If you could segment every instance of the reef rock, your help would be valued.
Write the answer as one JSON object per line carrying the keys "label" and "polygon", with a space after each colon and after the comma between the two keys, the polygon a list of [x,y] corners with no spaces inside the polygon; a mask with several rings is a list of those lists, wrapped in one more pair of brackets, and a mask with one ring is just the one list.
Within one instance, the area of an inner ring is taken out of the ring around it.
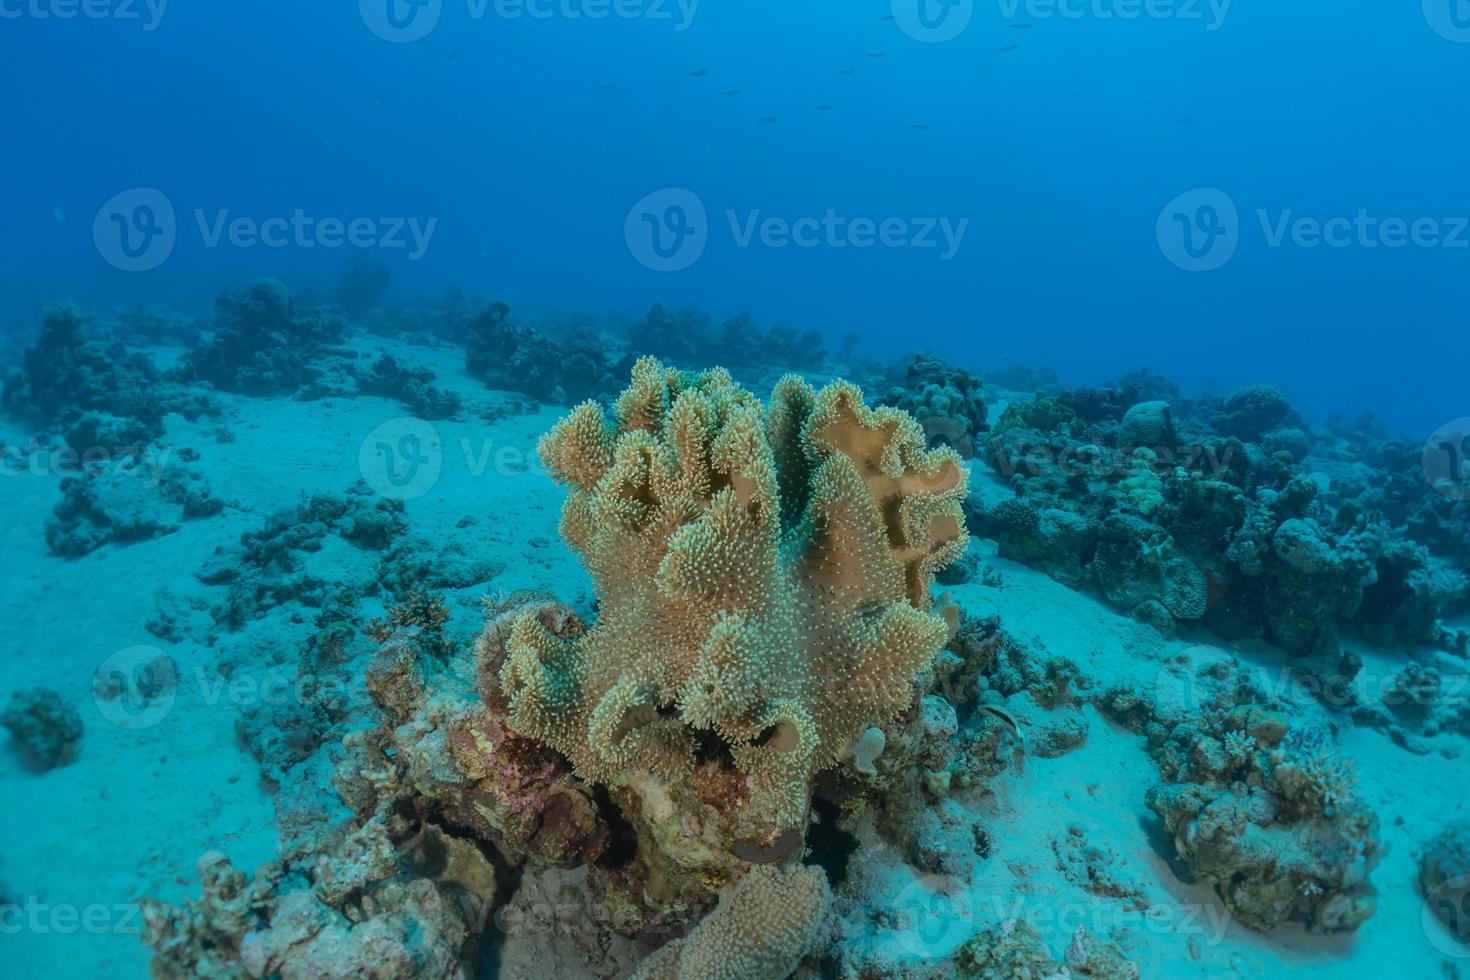
{"label": "reef rock", "polygon": [[43,772],[71,762],[83,733],[83,722],[78,712],[64,702],[57,692],[43,687],[15,692],[0,719],[0,727],[6,728],[28,762]]}

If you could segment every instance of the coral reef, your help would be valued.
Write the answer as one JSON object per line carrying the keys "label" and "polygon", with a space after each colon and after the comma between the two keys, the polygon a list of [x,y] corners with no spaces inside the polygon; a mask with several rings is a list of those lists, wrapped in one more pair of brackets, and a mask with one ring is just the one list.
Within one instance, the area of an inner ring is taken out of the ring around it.
{"label": "coral reef", "polygon": [[29,764],[43,772],[71,762],[83,734],[83,722],[78,712],[64,701],[56,691],[44,688],[33,688],[14,693],[0,719],[0,726],[9,732],[14,743]]}
{"label": "coral reef", "polygon": [[1140,975],[1139,967],[1127,960],[1120,948],[1099,939],[1084,927],[1078,929],[1059,963],[1052,956],[1034,925],[1022,918],[987,931],[969,940],[955,955],[956,980],[998,980],[1014,978],[1091,977],[1101,980],[1136,980]]}
{"label": "coral reef", "polygon": [[[492,900],[495,884],[493,867],[473,846],[430,831],[396,847],[381,824],[369,824],[338,841],[335,848],[300,866],[266,865],[250,881],[217,851],[202,856],[197,867],[204,889],[200,899],[178,907],[155,901],[144,902],[145,941],[156,950],[151,973],[159,979],[279,977],[283,980],[348,980],[363,977],[465,980],[475,963],[470,924],[472,914]],[[418,873],[404,880],[408,868]]]}
{"label": "coral reef", "polygon": [[353,731],[343,739],[332,781],[349,814],[343,820],[320,808],[314,773],[277,770],[281,800],[282,859],[259,868],[251,882],[217,852],[200,859],[201,898],[180,906],[154,901],[145,903],[146,941],[155,949],[154,975],[164,977],[300,977],[464,978],[472,975],[501,881],[497,865],[571,866],[598,856],[608,834],[589,791],[573,779],[567,764],[547,748],[509,731],[473,699],[473,660],[445,661],[444,615],[436,599],[421,595],[372,627],[385,640],[368,673],[368,691],[380,714],[377,726]]}
{"label": "coral reef", "polygon": [[[750,855],[802,834],[812,775],[834,763],[870,726],[891,720],[909,702],[909,679],[934,657],[950,632],[946,620],[930,610],[933,573],[961,553],[966,543],[959,508],[966,476],[951,451],[926,452],[916,422],[890,409],[868,410],[855,387],[838,382],[818,394],[793,377],[777,387],[768,413],[722,371],[687,377],[648,359],[639,362],[611,428],[595,404],[580,406],[544,439],[541,452],[553,475],[572,489],[563,517],[563,534],[587,564],[601,599],[598,624],[570,640],[552,635],[534,615],[516,621],[497,675],[513,727],[557,747],[589,779],[615,782],[651,833],[668,837],[672,813],[699,813],[699,785],[741,776],[720,810],[721,846],[675,836],[660,843],[690,865],[716,871],[735,862],[726,850],[743,839]],[[849,679],[840,695],[830,687],[837,678]]]}
{"label": "coral reef", "polygon": [[883,402],[914,415],[922,427],[929,447],[949,446],[966,459],[976,456],[978,438],[987,428],[987,407],[981,393],[983,386],[981,380],[963,369],[953,368],[933,354],[917,354],[907,368],[904,386],[891,389]]}
{"label": "coral reef", "polygon": [[[839,381],[818,393],[794,378],[780,384],[767,410],[721,371],[689,375],[640,361],[610,423],[593,402],[578,407],[544,439],[541,451],[554,476],[570,488],[562,532],[588,565],[599,596],[594,624],[547,597],[525,594],[487,601],[484,626],[470,658],[448,633],[448,609],[432,592],[412,590],[366,628],[379,649],[366,673],[376,722],[346,732],[332,782],[350,817],[323,812],[309,781],[318,745],[353,716],[349,707],[314,702],[242,715],[242,736],[280,789],[284,857],[249,883],[217,855],[204,862],[205,898],[180,908],[149,905],[158,975],[345,975],[379,946],[383,976],[449,976],[468,967],[486,918],[460,915],[446,876],[418,860],[426,836],[547,884],[575,869],[597,909],[578,940],[590,958],[628,963],[620,933],[659,948],[637,969],[644,976],[785,978],[807,953],[821,950],[831,893],[825,870],[801,864],[816,778],[888,726],[895,740],[874,767],[919,767],[939,798],[946,794],[958,721],[948,700],[918,697],[933,658],[953,633],[953,618],[930,597],[934,573],[962,552],[965,473],[953,451],[928,451],[916,421],[889,408],[869,409],[855,387]],[[300,568],[295,554],[374,509],[365,503],[318,497],[279,517],[210,567],[252,567],[265,577]],[[321,628],[306,655],[342,664],[345,646],[324,603]],[[946,852],[957,829],[975,850],[975,828],[962,821],[916,851]]]}
{"label": "coral reef", "polygon": [[687,937],[671,941],[645,961],[633,975],[633,980],[785,980],[804,956],[817,946],[831,896],[827,878],[820,868],[800,867],[787,871],[757,865],[723,895],[718,905]]}
{"label": "coral reef", "polygon": [[166,431],[166,417],[173,412],[192,420],[217,410],[209,397],[167,381],[147,356],[129,350],[120,338],[103,343],[87,338],[94,321],[74,305],[62,304],[46,309],[36,341],[21,354],[18,367],[6,376],[0,398],[7,415],[60,438],[60,447],[48,447],[36,439],[24,451],[28,455],[45,453],[44,467],[55,472],[76,473],[102,462],[136,458]]}
{"label": "coral reef", "polygon": [[[1349,623],[1374,645],[1408,647],[1434,640],[1439,619],[1470,604],[1470,590],[1451,543],[1439,556],[1411,540],[1407,506],[1385,507],[1356,480],[1330,481],[1306,469],[1312,442],[1300,427],[1279,428],[1285,422],[1300,423],[1279,391],[1268,388],[1243,389],[1218,402],[1172,404],[1162,400],[1137,401],[1138,379],[1112,387],[1044,393],[1006,407],[982,454],[1015,491],[1015,498],[972,513],[975,529],[997,539],[1000,555],[1034,565],[1073,587],[1092,587],[1118,608],[1171,634],[1180,623],[1200,620],[1226,638],[1261,637],[1336,671],[1341,624]],[[1420,514],[1444,509],[1420,476],[1418,485],[1397,490],[1420,503]]]}
{"label": "coral reef", "polygon": [[687,369],[715,361],[723,365],[737,376],[762,381],[770,372],[794,369],[813,371],[820,369],[828,358],[821,336],[813,331],[799,332],[777,325],[763,331],[746,313],[727,320],[716,330],[709,316],[692,306],[672,311],[656,303],[643,317],[628,327],[626,338],[631,357],[652,356]]}
{"label": "coral reef", "polygon": [[1259,704],[1249,685],[1229,670],[1195,678],[1204,703],[1189,711],[1162,710],[1152,697],[1127,688],[1103,692],[1095,698],[1098,708],[1124,725],[1147,735],[1149,751],[1158,763],[1164,782],[1147,792],[1146,804],[1173,837],[1177,856],[1195,879],[1210,884],[1234,918],[1252,929],[1268,932],[1289,921],[1301,921],[1310,930],[1327,933],[1354,931],[1374,913],[1377,902],[1368,877],[1383,855],[1377,817],[1356,795],[1353,765],[1336,751],[1324,729],[1292,723],[1288,716]]}
{"label": "coral reef", "polygon": [[446,419],[458,415],[464,404],[459,394],[434,386],[435,374],[430,368],[405,366],[390,354],[384,353],[374,362],[370,372],[358,375],[358,390],[364,394],[396,399],[416,417],[428,420]]}
{"label": "coral reef", "polygon": [[[217,625],[235,631],[279,606],[292,601],[317,609],[327,605],[330,591],[328,580],[304,567],[303,556],[321,551],[332,533],[364,550],[391,555],[390,547],[407,529],[402,500],[371,498],[364,486],[358,485],[347,498],[324,493],[303,498],[297,505],[280,508],[265,517],[259,529],[243,534],[237,547],[220,547],[194,575],[203,584],[227,586],[227,596],[210,611]],[[389,575],[392,561],[380,574]]]}
{"label": "coral reef", "polygon": [[323,310],[298,311],[289,290],[279,280],[261,278],[245,294],[222,294],[217,301],[213,337],[188,352],[183,371],[184,379],[205,381],[222,390],[248,395],[292,394],[321,374],[315,363],[324,354],[324,346],[341,341],[345,326],[340,318]]}
{"label": "coral reef", "polygon": [[151,363],[141,355],[131,354],[118,342],[108,348],[86,339],[84,329],[89,319],[75,306],[67,304],[50,307],[44,313],[37,342],[23,353],[20,366],[4,383],[3,404],[10,415],[42,425],[70,424],[86,413],[132,425],[128,441],[143,435],[144,441],[161,433],[166,403],[155,393],[160,377]]}
{"label": "coral reef", "polygon": [[44,531],[49,551],[61,557],[76,558],[88,554],[107,543],[132,543],[174,533],[182,521],[212,517],[220,513],[225,506],[199,474],[168,465],[165,456],[151,451],[142,456],[95,464],[78,475],[61,480],[62,500],[56,505]]}
{"label": "coral reef", "polygon": [[607,394],[613,387],[612,368],[601,345],[583,342],[569,347],[531,328],[518,325],[511,320],[509,305],[499,301],[488,304],[468,325],[465,339],[466,371],[495,388],[524,393],[546,402],[564,404]]}

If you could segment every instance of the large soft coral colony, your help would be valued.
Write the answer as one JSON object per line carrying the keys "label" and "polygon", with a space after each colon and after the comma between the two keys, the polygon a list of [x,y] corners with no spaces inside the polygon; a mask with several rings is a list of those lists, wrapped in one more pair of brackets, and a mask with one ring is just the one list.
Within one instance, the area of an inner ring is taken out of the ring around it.
{"label": "large soft coral colony", "polygon": [[928,666],[950,635],[952,619],[935,610],[930,592],[935,572],[960,556],[967,544],[961,508],[968,479],[958,457],[948,449],[927,452],[918,423],[901,411],[867,408],[858,388],[839,380],[818,393],[795,376],[778,383],[767,411],[720,368],[694,377],[644,358],[609,422],[595,402],[580,405],[544,439],[540,452],[557,480],[572,488],[561,522],[563,534],[590,570],[599,600],[599,622],[571,640],[550,633],[536,615],[524,615],[513,627],[498,677],[514,728],[557,747],[587,779],[632,784],[646,807],[665,797],[706,759],[727,758],[746,777],[737,836],[763,847],[804,826],[811,776],[839,759],[870,726],[885,724],[912,703],[912,676]]}

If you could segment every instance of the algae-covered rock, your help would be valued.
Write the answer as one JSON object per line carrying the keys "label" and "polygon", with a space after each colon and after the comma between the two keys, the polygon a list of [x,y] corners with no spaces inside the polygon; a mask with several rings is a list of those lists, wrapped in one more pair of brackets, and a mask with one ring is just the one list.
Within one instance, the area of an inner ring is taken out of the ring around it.
{"label": "algae-covered rock", "polygon": [[1171,407],[1167,401],[1150,401],[1136,404],[1127,411],[1121,422],[1118,436],[1119,446],[1123,448],[1163,448],[1172,450],[1176,439],[1175,426]]}
{"label": "algae-covered rock", "polygon": [[1136,980],[1140,975],[1138,966],[1128,961],[1120,949],[1096,936],[1084,927],[1078,928],[1060,963],[1053,957],[1033,924],[1020,918],[986,931],[967,941],[954,955],[956,980],[1050,980],[1062,977],[1091,977],[1100,980]]}
{"label": "algae-covered rock", "polygon": [[1470,823],[1460,822],[1452,825],[1429,843],[1420,861],[1419,885],[1429,911],[1440,920],[1458,942],[1470,949]]}
{"label": "algae-covered rock", "polygon": [[1383,855],[1377,815],[1354,795],[1351,765],[1334,752],[1319,729],[1294,729],[1277,745],[1244,733],[1247,726],[1268,740],[1275,727],[1264,714],[1237,711],[1232,717],[1233,732],[1220,741],[1187,725],[1177,726],[1161,750],[1161,757],[1178,759],[1175,775],[1198,780],[1154,787],[1145,801],[1174,837],[1177,853],[1198,880],[1211,884],[1236,919],[1252,929],[1268,931],[1296,919],[1315,932],[1353,932],[1375,912],[1376,898],[1368,877]]}
{"label": "algae-covered rock", "polygon": [[53,690],[38,687],[13,693],[4,713],[0,715],[0,726],[9,731],[14,742],[28,762],[44,772],[72,761],[83,733],[83,722],[78,712],[64,702],[60,695]]}

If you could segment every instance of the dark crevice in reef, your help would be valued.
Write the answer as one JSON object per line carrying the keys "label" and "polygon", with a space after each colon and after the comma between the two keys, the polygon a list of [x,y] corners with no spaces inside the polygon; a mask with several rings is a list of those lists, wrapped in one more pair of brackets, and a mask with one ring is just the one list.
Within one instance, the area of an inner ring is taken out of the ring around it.
{"label": "dark crevice in reef", "polygon": [[508,863],[499,851],[473,836],[465,836],[461,838],[475,844],[494,868],[496,886],[493,902],[481,912],[485,917],[478,940],[476,959],[480,967],[479,974],[486,977],[498,976],[497,965],[501,957],[501,952],[507,933],[498,926],[496,912],[507,906],[521,886],[523,875],[521,867]]}
{"label": "dark crevice in reef", "polygon": [[850,858],[859,846],[857,837],[839,828],[840,812],[836,804],[817,797],[812,804],[820,820],[809,828],[807,842],[810,857],[807,863],[822,867],[833,889],[839,888],[845,879]]}
{"label": "dark crevice in reef", "polygon": [[[487,977],[497,976],[495,965],[500,959],[505,933],[497,925],[495,912],[506,907],[520,889],[523,878],[523,867],[508,861],[498,849],[471,829],[461,826],[437,813],[424,812],[416,815],[421,839],[427,846],[431,839],[422,833],[432,828],[458,841],[472,845],[492,867],[494,873],[495,891],[489,904],[480,909],[469,904],[470,896],[462,895],[461,909],[470,921],[473,960],[480,965],[476,975]],[[414,855],[410,869],[416,877],[434,878],[444,872],[449,857],[443,850],[425,846]]]}
{"label": "dark crevice in reef", "polygon": [[619,869],[630,863],[637,854],[638,846],[636,830],[613,801],[605,786],[597,785],[594,789],[594,798],[600,814],[609,830],[606,846],[597,861],[600,866],[611,869]]}
{"label": "dark crevice in reef", "polygon": [[[713,761],[726,768],[734,768],[734,759],[729,743],[712,729],[698,729],[693,732],[695,740],[695,756],[697,764]],[[757,745],[765,743],[758,741]]]}

